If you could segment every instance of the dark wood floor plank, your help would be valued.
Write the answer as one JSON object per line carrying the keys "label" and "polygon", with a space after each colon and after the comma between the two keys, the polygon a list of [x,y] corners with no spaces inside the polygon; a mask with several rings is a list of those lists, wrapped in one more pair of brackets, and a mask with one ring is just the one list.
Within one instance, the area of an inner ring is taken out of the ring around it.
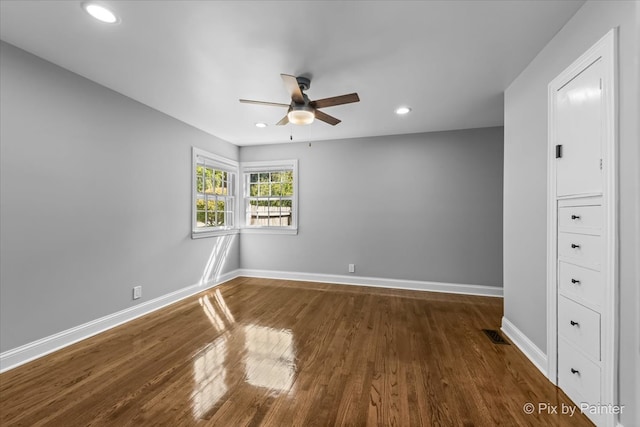
{"label": "dark wood floor plank", "polygon": [[239,278],[0,375],[0,425],[105,426],[161,425],[184,426],[453,426],[590,426],[584,415],[525,414],[522,408],[526,402],[573,405],[567,397],[547,380],[515,346],[495,345],[482,333],[482,329],[499,329],[502,313],[502,300],[496,298],[252,278]]}

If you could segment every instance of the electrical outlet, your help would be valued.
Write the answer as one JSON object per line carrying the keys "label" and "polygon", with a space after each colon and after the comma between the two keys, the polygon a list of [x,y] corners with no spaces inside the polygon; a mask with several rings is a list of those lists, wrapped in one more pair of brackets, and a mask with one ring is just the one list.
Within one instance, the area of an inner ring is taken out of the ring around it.
{"label": "electrical outlet", "polygon": [[348,268],[349,273],[354,273],[355,271],[355,264],[350,264],[349,263]]}
{"label": "electrical outlet", "polygon": [[141,298],[142,294],[142,286],[135,286],[133,289],[133,300]]}

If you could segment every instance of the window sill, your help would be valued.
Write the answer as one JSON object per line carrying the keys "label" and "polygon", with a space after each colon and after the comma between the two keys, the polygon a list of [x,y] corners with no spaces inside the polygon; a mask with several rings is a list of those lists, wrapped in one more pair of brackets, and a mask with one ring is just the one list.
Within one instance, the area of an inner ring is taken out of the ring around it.
{"label": "window sill", "polygon": [[238,234],[240,230],[238,229],[226,229],[222,230],[214,230],[192,231],[191,239],[197,239],[222,236]]}
{"label": "window sill", "polygon": [[298,231],[297,228],[280,228],[258,227],[253,228],[243,228],[239,231],[243,234],[274,234],[293,235],[297,235]]}

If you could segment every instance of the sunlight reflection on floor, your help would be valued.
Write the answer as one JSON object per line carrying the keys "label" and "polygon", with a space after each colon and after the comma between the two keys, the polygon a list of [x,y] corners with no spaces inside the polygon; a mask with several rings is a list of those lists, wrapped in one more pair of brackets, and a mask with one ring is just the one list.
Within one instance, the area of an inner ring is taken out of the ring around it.
{"label": "sunlight reflection on floor", "polygon": [[293,391],[296,372],[294,339],[292,331],[288,329],[276,329],[254,324],[248,324],[235,328],[236,321],[220,290],[218,289],[199,298],[199,303],[214,329],[221,334],[211,343],[203,347],[194,357],[193,368],[194,391],[192,392],[193,414],[196,419],[201,419],[211,410],[233,385],[227,375],[227,366],[243,362],[245,369],[244,382],[252,387],[267,388],[276,394],[289,393]]}

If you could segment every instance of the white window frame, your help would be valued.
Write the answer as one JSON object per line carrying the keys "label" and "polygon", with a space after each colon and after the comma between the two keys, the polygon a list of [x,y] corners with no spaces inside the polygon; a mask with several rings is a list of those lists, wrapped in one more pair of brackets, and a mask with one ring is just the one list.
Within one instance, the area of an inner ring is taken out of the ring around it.
{"label": "white window frame", "polygon": [[[298,230],[298,183],[299,179],[298,172],[298,159],[291,159],[289,160],[242,162],[241,167],[240,179],[242,180],[243,201],[242,212],[242,233],[284,234],[297,234]],[[250,199],[247,175],[253,173],[270,172],[271,171],[293,170],[293,190],[291,216],[291,226],[272,226],[250,225],[247,222],[247,211]]]}
{"label": "white window frame", "polygon": [[[192,189],[191,207],[192,213],[192,239],[202,238],[233,234],[239,233],[239,202],[240,196],[238,192],[239,187],[238,183],[239,177],[239,163],[233,160],[222,157],[202,149],[196,147],[192,147],[192,181],[191,185]],[[233,222],[233,226],[197,228],[197,215],[196,202],[198,194],[197,191],[197,179],[196,172],[198,164],[203,164],[198,159],[203,159],[205,164],[219,170],[226,171],[230,177],[229,181],[230,197],[234,199],[231,205],[233,210],[232,214]]]}

